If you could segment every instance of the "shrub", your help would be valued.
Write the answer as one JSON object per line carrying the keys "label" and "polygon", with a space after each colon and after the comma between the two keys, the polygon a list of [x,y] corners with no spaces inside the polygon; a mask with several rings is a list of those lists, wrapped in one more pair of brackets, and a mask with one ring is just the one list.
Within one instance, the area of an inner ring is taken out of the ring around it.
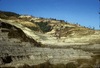
{"label": "shrub", "polygon": [[40,28],[43,32],[47,32],[51,31],[51,26],[48,25],[48,22],[38,22],[40,23],[36,23]]}

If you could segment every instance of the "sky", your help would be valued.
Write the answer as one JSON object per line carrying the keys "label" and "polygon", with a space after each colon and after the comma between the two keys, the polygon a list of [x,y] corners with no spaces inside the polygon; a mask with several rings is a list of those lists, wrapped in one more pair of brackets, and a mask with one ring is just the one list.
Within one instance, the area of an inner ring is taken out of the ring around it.
{"label": "sky", "polygon": [[99,26],[100,23],[99,18],[99,13],[98,15],[100,6],[99,0],[0,0],[0,10],[5,11],[9,11],[14,12],[20,14],[26,14],[38,17],[51,18],[55,18],[60,20],[64,20],[71,23],[77,23],[83,26],[89,27],[93,28],[91,27],[95,27],[95,29],[100,29]]}

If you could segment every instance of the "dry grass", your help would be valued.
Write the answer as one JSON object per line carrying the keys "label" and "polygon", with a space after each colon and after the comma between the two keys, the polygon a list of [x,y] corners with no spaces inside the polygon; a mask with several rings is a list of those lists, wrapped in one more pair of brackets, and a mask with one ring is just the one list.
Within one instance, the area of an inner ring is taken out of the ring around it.
{"label": "dry grass", "polygon": [[81,27],[67,27],[61,30],[61,36],[64,37],[80,37],[90,35],[95,33],[95,31],[93,30]]}
{"label": "dry grass", "polygon": [[20,19],[15,20],[16,23],[19,23],[25,26],[30,27],[37,27],[37,25],[31,22],[22,20]]}

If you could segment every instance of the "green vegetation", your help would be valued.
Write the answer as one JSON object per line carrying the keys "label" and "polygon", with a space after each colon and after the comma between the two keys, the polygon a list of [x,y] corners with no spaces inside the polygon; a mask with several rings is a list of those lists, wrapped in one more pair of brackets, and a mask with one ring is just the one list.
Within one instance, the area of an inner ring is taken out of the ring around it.
{"label": "green vegetation", "polygon": [[[31,30],[38,31],[45,33],[45,32],[48,32],[51,31],[52,29],[51,29],[51,26],[48,25],[48,22],[33,22],[33,21],[32,22],[35,23],[38,27],[28,27],[28,28],[30,28]],[[27,27],[27,26],[26,27]]]}
{"label": "green vegetation", "polygon": [[[30,29],[35,31],[40,31],[38,27],[28,27]],[[26,26],[27,27],[27,26]]]}
{"label": "green vegetation", "polygon": [[37,21],[36,23],[44,33],[47,32],[51,31],[51,26],[48,25],[48,22],[40,22],[38,23]]}
{"label": "green vegetation", "polygon": [[13,16],[18,17],[19,15],[19,14],[12,12],[10,12],[0,11],[0,13],[2,13],[8,16]]}
{"label": "green vegetation", "polygon": [[8,18],[13,16],[14,17],[19,17],[20,15],[13,12],[10,12],[0,11],[0,18],[7,19],[8,19]]}

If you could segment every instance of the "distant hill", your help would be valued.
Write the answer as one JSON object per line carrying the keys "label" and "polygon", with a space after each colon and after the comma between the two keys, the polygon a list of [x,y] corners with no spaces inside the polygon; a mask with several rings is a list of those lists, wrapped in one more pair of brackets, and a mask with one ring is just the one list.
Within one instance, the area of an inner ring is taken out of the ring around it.
{"label": "distant hill", "polygon": [[20,15],[16,13],[12,12],[2,11],[0,11],[0,18],[6,18],[6,19],[10,17],[19,17]]}

